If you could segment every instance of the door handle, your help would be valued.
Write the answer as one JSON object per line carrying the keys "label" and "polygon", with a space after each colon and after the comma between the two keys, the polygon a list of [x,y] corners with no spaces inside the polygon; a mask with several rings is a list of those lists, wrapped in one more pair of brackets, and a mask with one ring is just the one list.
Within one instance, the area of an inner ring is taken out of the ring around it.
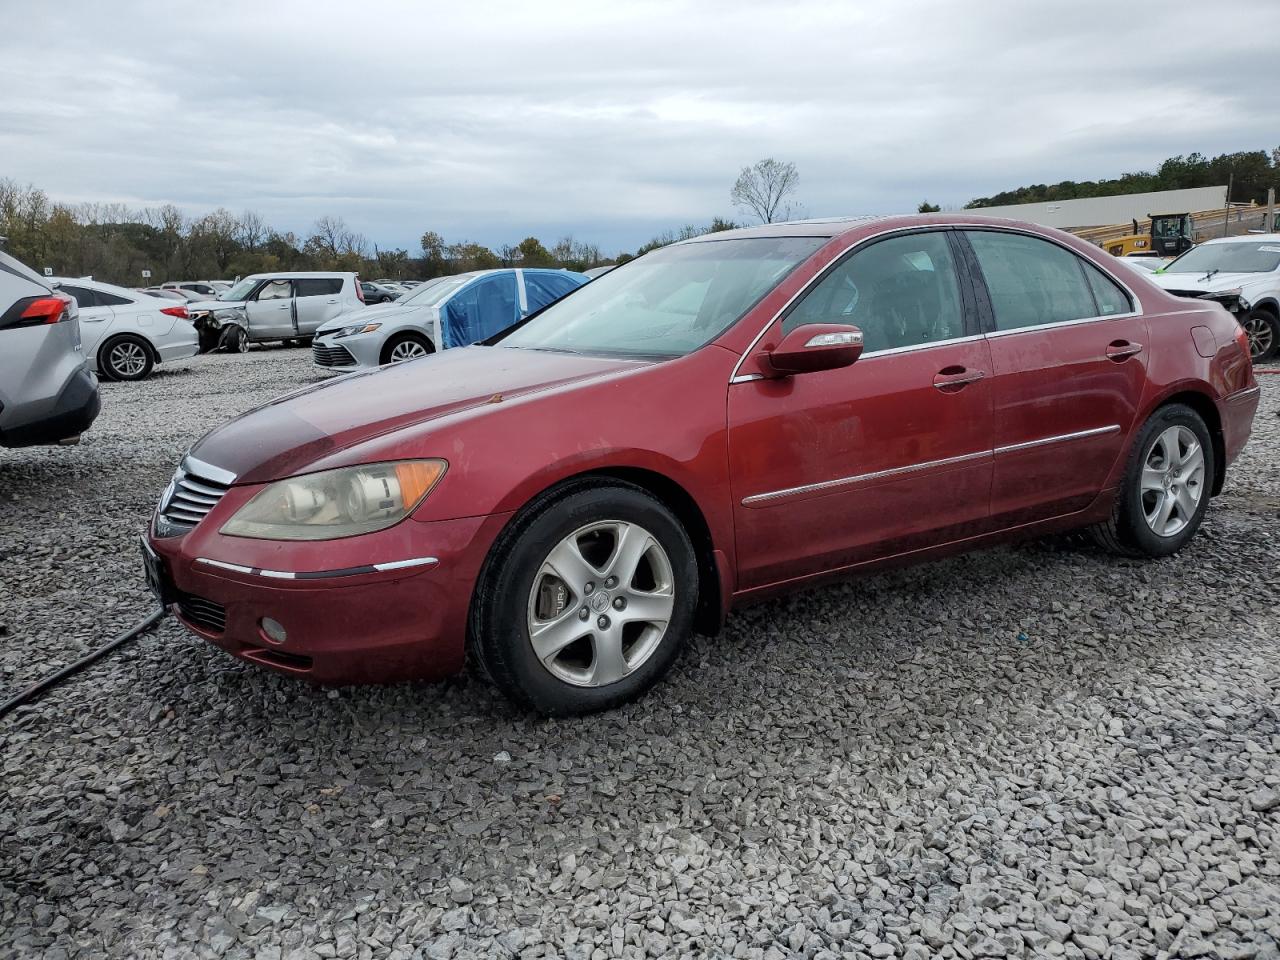
{"label": "door handle", "polygon": [[982,380],[985,376],[984,371],[972,371],[960,366],[949,366],[938,372],[933,379],[933,386],[943,392],[956,392],[969,384]]}
{"label": "door handle", "polygon": [[290,303],[285,303],[280,305],[279,305],[277,309],[284,310],[292,309]]}
{"label": "door handle", "polygon": [[332,298],[325,301],[329,304],[334,304],[338,302],[337,298]]}
{"label": "door handle", "polygon": [[1105,352],[1107,358],[1116,362],[1120,362],[1139,353],[1144,349],[1142,344],[1121,340],[1117,340],[1109,344]]}

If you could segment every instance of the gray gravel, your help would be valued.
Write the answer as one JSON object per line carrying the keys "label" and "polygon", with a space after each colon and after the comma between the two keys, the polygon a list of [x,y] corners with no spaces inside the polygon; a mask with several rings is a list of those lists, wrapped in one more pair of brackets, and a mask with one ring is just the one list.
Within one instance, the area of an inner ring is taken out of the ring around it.
{"label": "gray gravel", "polygon": [[[327,691],[244,667],[169,623],[0,724],[0,957],[819,957],[1280,957],[1280,377],[1267,377],[1254,439],[1190,549],[1164,563],[1123,562],[1061,540],[995,550],[798,595],[736,613],[722,637],[700,640],[655,693],[632,707],[584,720],[540,720],[521,714],[475,680]],[[79,448],[0,452],[0,691],[10,693],[140,619],[148,609],[134,541],[183,448],[203,431],[246,407],[314,378],[305,351],[279,349],[194,359],[142,384],[106,385],[104,414]]]}

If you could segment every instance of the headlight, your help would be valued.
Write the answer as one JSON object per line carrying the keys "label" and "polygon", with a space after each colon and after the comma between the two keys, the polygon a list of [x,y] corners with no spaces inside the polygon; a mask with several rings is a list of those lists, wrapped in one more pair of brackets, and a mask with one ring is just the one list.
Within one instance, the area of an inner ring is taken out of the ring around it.
{"label": "headlight", "polygon": [[221,534],[273,540],[323,540],[343,538],[378,531],[400,522],[423,500],[448,469],[445,460],[431,459],[361,465],[292,478],[272,483],[242,507],[221,527]]}
{"label": "headlight", "polygon": [[379,329],[381,325],[380,323],[366,323],[347,326],[341,328],[333,332],[334,339],[348,337],[354,335],[373,332]]}

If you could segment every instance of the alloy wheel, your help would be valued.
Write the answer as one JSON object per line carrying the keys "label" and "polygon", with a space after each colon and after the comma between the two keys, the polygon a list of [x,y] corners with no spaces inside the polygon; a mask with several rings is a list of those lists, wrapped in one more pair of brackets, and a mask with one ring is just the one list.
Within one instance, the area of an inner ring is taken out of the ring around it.
{"label": "alloy wheel", "polygon": [[1253,312],[1242,324],[1247,336],[1251,358],[1255,359],[1267,355],[1275,345],[1276,334],[1272,324],[1268,318],[1259,312]]}
{"label": "alloy wheel", "polygon": [[527,631],[536,657],[550,674],[567,683],[584,687],[600,687],[617,682],[640,668],[660,648],[675,607],[674,576],[666,550],[648,530],[632,522],[609,520],[585,525],[563,539],[546,557],[535,576],[528,601]]}
{"label": "alloy wheel", "polygon": [[124,379],[138,376],[145,370],[147,357],[144,348],[138,343],[131,341],[124,341],[114,345],[108,354],[108,358],[113,374]]}
{"label": "alloy wheel", "polygon": [[1204,452],[1196,435],[1186,426],[1176,425],[1165,429],[1153,440],[1144,457],[1141,479],[1141,504],[1147,524],[1158,537],[1174,537],[1192,521],[1204,493],[1205,461]]}
{"label": "alloy wheel", "polygon": [[427,351],[422,344],[412,340],[408,340],[397,343],[391,350],[389,356],[391,362],[395,363],[418,358],[426,355]]}

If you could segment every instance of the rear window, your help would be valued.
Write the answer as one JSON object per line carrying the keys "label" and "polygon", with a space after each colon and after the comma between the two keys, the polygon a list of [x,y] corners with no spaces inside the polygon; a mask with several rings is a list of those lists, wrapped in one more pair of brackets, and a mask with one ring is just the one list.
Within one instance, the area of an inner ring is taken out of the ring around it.
{"label": "rear window", "polygon": [[295,296],[299,297],[318,296],[330,296],[340,293],[343,285],[343,278],[302,278],[294,281],[295,291]]}

